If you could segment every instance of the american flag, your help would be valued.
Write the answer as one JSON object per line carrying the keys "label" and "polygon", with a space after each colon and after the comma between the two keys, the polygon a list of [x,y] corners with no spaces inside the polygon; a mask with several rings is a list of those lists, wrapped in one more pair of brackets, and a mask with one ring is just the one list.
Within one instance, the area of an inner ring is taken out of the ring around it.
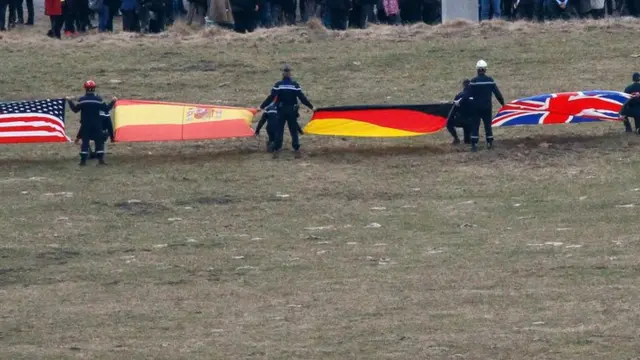
{"label": "american flag", "polygon": [[49,99],[45,100],[22,101],[10,102],[0,102],[0,143],[33,143],[56,142],[66,142],[71,140],[66,136],[65,127],[65,107],[66,103],[64,99]]}
{"label": "american flag", "polygon": [[492,126],[509,126],[551,124],[578,123],[605,121],[618,121],[621,108],[630,96],[622,92],[594,90],[595,91],[573,92],[547,94],[516,100],[503,106],[492,121]]}

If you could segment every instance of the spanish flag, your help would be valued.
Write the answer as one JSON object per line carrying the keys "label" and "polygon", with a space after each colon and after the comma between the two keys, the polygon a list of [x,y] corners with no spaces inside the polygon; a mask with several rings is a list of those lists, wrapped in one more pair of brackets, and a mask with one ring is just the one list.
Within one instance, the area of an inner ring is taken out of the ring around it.
{"label": "spanish flag", "polygon": [[216,139],[253,136],[251,125],[256,109],[222,106],[135,100],[118,100],[115,107],[114,130],[114,137],[117,142],[171,141]]}
{"label": "spanish flag", "polygon": [[343,136],[348,137],[403,137],[416,136],[434,133],[445,127],[448,115],[453,106],[451,102],[441,104],[413,105],[370,105],[321,108],[316,110],[311,120],[305,127],[303,131],[307,134]]}

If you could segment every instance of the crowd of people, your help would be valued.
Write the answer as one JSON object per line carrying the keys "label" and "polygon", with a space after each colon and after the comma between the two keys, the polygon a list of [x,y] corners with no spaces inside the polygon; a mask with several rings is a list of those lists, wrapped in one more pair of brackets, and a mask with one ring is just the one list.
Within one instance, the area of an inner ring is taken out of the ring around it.
{"label": "crowd of people", "polygon": [[[45,14],[50,18],[51,26],[49,36],[59,38],[63,35],[70,36],[96,28],[102,32],[114,31],[114,17],[121,17],[122,29],[130,32],[155,33],[162,32],[178,18],[183,18],[190,26],[196,21],[200,26],[215,25],[230,28],[240,32],[250,32],[259,27],[267,28],[284,25],[294,25],[298,22],[306,22],[312,18],[319,18],[328,29],[345,30],[349,28],[366,28],[369,23],[397,25],[419,23],[436,24],[441,22],[442,0],[188,0],[188,11],[183,0],[45,0]],[[498,18],[508,20],[522,19],[542,21],[546,20],[593,17],[600,18],[617,15],[640,16],[640,0],[478,0],[478,13],[480,21]],[[33,0],[0,0],[0,30],[7,30],[19,25],[34,25]],[[26,3],[27,17],[25,22],[23,7]]]}

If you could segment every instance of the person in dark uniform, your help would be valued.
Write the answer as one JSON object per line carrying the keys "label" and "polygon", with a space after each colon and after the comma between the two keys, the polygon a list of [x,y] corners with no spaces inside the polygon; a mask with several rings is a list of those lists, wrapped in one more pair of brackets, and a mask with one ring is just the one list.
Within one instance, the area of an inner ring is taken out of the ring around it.
{"label": "person in dark uniform", "polygon": [[[114,136],[113,125],[110,114],[102,111],[100,111],[100,115],[102,120],[103,132],[104,152],[106,155],[106,142],[110,139],[112,143],[115,142]],[[89,159],[97,159],[97,154],[89,145]],[[80,139],[80,131],[79,129],[76,139]]]}
{"label": "person in dark uniform", "polygon": [[231,8],[234,21],[234,30],[239,33],[253,32],[255,30],[258,6],[258,0],[231,0]]}
{"label": "person in dark uniform", "polygon": [[272,103],[265,107],[264,111],[261,118],[258,123],[255,130],[255,137],[259,136],[261,128],[266,124],[267,138],[267,152],[273,152],[274,143],[275,137],[275,130],[274,130],[277,125],[277,118],[276,99]]}
{"label": "person in dark uniform", "polygon": [[71,98],[67,98],[70,109],[75,113],[81,112],[80,128],[78,136],[75,141],[76,144],[81,141],[80,162],[79,166],[84,166],[90,154],[90,141],[94,141],[95,145],[95,151],[100,165],[105,165],[104,158],[104,135],[103,118],[100,114],[101,111],[107,113],[112,109],[117,100],[115,96],[110,104],[104,103],[101,97],[95,94],[96,84],[93,80],[85,82],[84,87],[86,92],[84,96],[80,97],[77,103],[74,103]]}
{"label": "person in dark uniform", "polygon": [[624,92],[633,96],[623,106],[620,112],[622,118],[624,123],[626,132],[632,132],[632,128],[630,122],[630,118],[633,118],[635,123],[636,133],[640,135],[640,73],[635,72],[632,76],[633,83],[626,88]]}
{"label": "person in dark uniform", "polygon": [[464,97],[464,93],[468,88],[471,80],[465,79],[463,82],[463,91],[457,94],[454,100],[454,106],[451,111],[447,120],[447,129],[453,137],[453,144],[459,144],[460,140],[458,136],[456,128],[463,128],[464,142],[466,144],[471,144],[471,132],[469,118],[470,118],[468,110],[469,108],[469,101],[464,102],[457,102]]}
{"label": "person in dark uniform", "polygon": [[296,158],[300,158],[298,132],[300,127],[297,121],[298,115],[298,99],[304,105],[313,110],[313,106],[304,94],[299,84],[291,78],[291,69],[287,64],[283,69],[283,77],[281,81],[276,82],[271,91],[271,93],[260,106],[260,110],[264,110],[268,105],[274,102],[277,110],[277,125],[274,130],[274,137],[273,154],[274,158],[278,157],[279,152],[281,149],[283,141],[285,123],[287,124],[292,138],[292,144]]}
{"label": "person in dark uniform", "polygon": [[476,65],[477,72],[477,76],[471,80],[468,90],[462,98],[463,102],[472,98],[471,102],[473,110],[472,120],[472,128],[471,139],[472,151],[477,151],[477,146],[479,139],[479,132],[480,122],[483,122],[486,136],[487,146],[490,150],[493,146],[493,135],[491,126],[492,114],[492,95],[495,95],[500,104],[504,106],[504,99],[500,91],[493,78],[486,75],[487,63],[483,60],[479,60]]}

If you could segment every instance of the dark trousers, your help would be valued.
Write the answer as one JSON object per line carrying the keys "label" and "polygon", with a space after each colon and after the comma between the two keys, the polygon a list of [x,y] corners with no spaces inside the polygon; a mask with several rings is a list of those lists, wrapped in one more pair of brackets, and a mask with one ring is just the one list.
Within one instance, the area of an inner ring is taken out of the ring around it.
{"label": "dark trousers", "polygon": [[629,13],[631,16],[640,17],[640,0],[627,0],[627,6]]}
{"label": "dark trousers", "polygon": [[553,2],[549,4],[548,12],[549,10],[549,19],[552,20],[562,19],[563,20],[569,20],[570,16],[569,12],[567,8],[563,9],[555,2]]}
{"label": "dark trousers", "polygon": [[368,16],[372,5],[366,4],[361,5],[354,5],[351,11],[349,18],[349,27],[355,28],[366,29],[367,25]]}
{"label": "dark trousers", "polygon": [[7,9],[9,4],[9,0],[0,0],[0,30],[6,30],[7,26],[6,25],[6,17]]}
{"label": "dark trousers", "polygon": [[286,25],[295,25],[296,23],[296,1],[294,0],[282,0],[281,3],[281,10],[283,13],[284,17],[284,21]]}
{"label": "dark trousers", "polygon": [[520,4],[518,7],[517,12],[519,16],[520,17],[527,20],[532,21],[534,20],[536,6],[534,2],[530,2],[532,3],[528,3]]}
{"label": "dark trousers", "polygon": [[139,20],[138,19],[137,14],[135,10],[122,10],[122,14],[123,30],[129,32],[135,32],[140,30]]}
{"label": "dark trousers", "polygon": [[61,37],[61,31],[64,21],[64,19],[62,15],[58,15],[60,16],[50,16],[50,18],[51,28],[49,33],[51,37],[54,37],[60,39]]}
{"label": "dark trousers", "polygon": [[278,125],[278,117],[276,113],[263,113],[263,117],[266,121],[267,143],[267,151],[272,152],[275,146],[275,142]]}
{"label": "dark trousers", "polygon": [[76,14],[76,19],[75,17],[77,29],[80,32],[86,32],[90,24],[90,18],[89,20],[90,11],[89,7],[88,0],[74,0],[74,7]]}
{"label": "dark trousers", "polygon": [[631,128],[630,118],[634,118],[634,124],[637,132],[639,131],[640,127],[640,110],[633,113],[629,113],[625,114],[624,120],[624,124],[626,132],[632,132],[632,126]]}
{"label": "dark trousers", "polygon": [[[88,137],[84,137],[82,138],[80,154],[81,162],[85,162],[89,158],[90,152],[91,154],[90,143],[91,139]],[[104,138],[97,138],[94,140],[95,148],[96,158],[100,160],[104,159]]]}
{"label": "dark trousers", "polygon": [[110,7],[105,3],[101,9],[100,8],[99,15],[99,25],[98,27],[100,32],[110,31],[109,32],[113,31],[113,21],[114,13]]}
{"label": "dark trousers", "polygon": [[330,9],[330,21],[332,30],[346,30],[347,28],[348,17],[349,15],[348,11],[340,9]]}
{"label": "dark trousers", "polygon": [[154,12],[154,18],[149,20],[149,32],[152,33],[160,33],[164,31],[166,18],[165,20],[165,13],[162,11],[157,11],[159,12]]}
{"label": "dark trousers", "polygon": [[422,21],[422,15],[423,3],[420,1],[404,1],[399,3],[400,9],[400,17],[403,23],[408,24],[412,24],[417,23]]}
{"label": "dark trousers", "polygon": [[64,23],[64,32],[70,32],[74,33],[76,29],[77,12],[73,2],[77,0],[67,0],[62,4]]}
{"label": "dark trousers", "polygon": [[295,151],[299,150],[300,146],[298,133],[299,125],[297,121],[297,113],[295,109],[291,108],[284,107],[279,109],[277,117],[277,127],[273,130],[275,130],[275,139],[273,149],[278,152],[282,147],[284,134],[285,124],[287,125],[292,139],[292,146]]}
{"label": "dark trousers", "polygon": [[[24,19],[23,4],[23,0],[14,0],[15,4],[15,9],[17,17],[17,24],[21,24],[25,23]],[[34,21],[34,7],[33,0],[26,0],[27,12],[27,19],[26,24],[33,25]]]}
{"label": "dark trousers", "polygon": [[246,10],[244,11],[233,12],[234,24],[234,30],[239,33],[254,32],[256,25],[256,14],[254,10]]}
{"label": "dark trousers", "polygon": [[427,24],[434,25],[441,23],[442,19],[441,14],[441,1],[437,0],[427,0],[423,2],[422,17],[423,22]]}
{"label": "dark trousers", "polygon": [[469,126],[465,123],[460,121],[451,120],[447,122],[447,129],[454,139],[459,141],[459,139],[456,128],[462,128],[463,132],[464,144],[471,144],[471,130]]}
{"label": "dark trousers", "polygon": [[486,140],[489,144],[493,142],[493,136],[491,124],[492,118],[492,111],[489,107],[489,109],[477,109],[474,117],[473,118],[473,123],[471,135],[471,143],[475,145],[479,140],[479,135],[480,123],[483,122],[485,132]]}

